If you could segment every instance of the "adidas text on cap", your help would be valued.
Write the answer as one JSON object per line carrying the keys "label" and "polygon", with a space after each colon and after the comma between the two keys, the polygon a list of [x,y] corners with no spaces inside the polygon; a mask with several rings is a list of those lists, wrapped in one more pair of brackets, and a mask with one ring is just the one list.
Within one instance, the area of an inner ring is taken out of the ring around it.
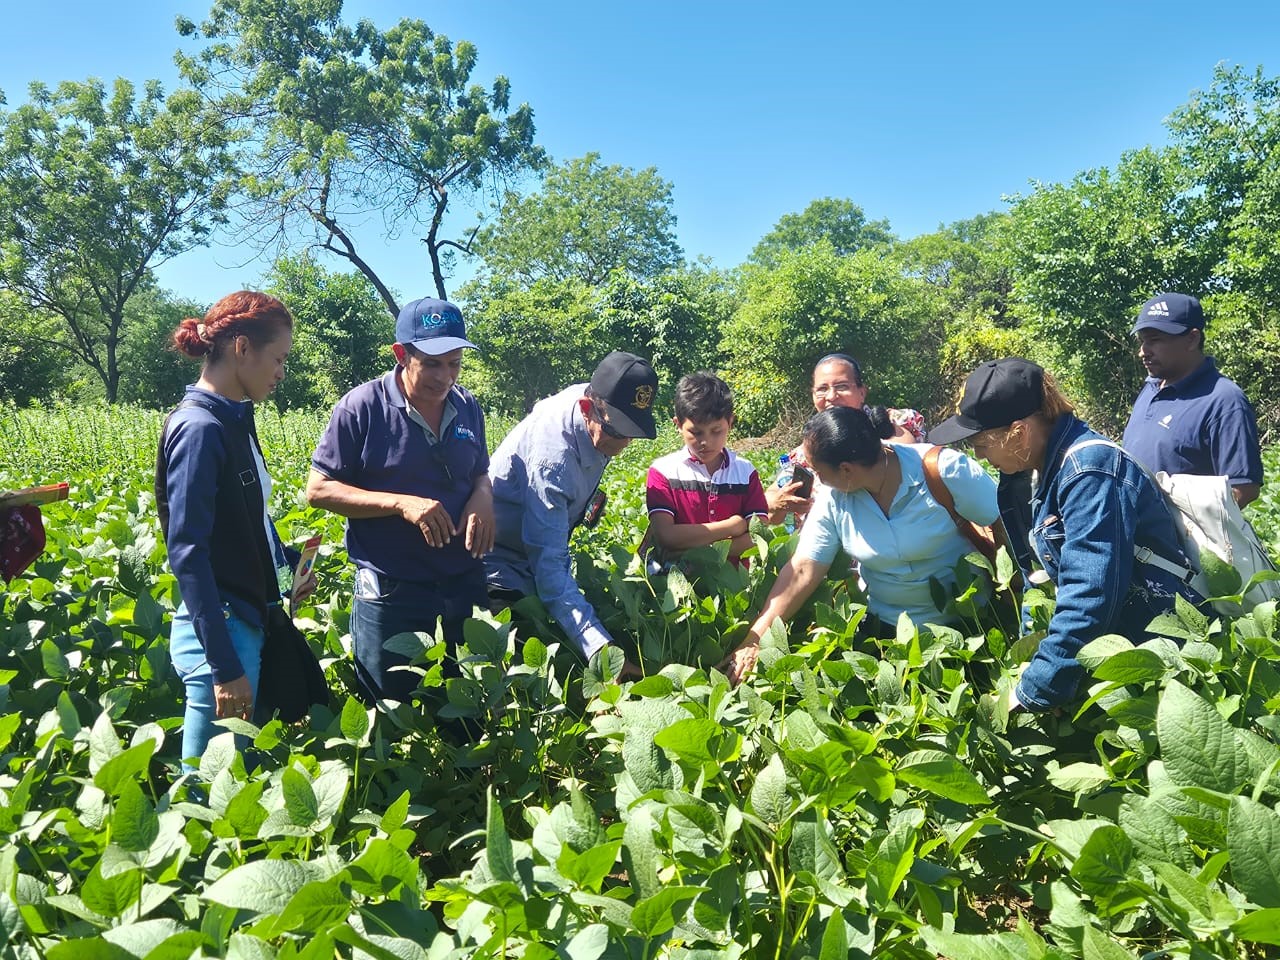
{"label": "adidas text on cap", "polygon": [[1165,333],[1176,335],[1183,334],[1192,329],[1205,329],[1205,320],[1201,305],[1197,298],[1179,293],[1161,293],[1144,303],[1137,317],[1132,332],[1136,334],[1143,329],[1155,329]]}

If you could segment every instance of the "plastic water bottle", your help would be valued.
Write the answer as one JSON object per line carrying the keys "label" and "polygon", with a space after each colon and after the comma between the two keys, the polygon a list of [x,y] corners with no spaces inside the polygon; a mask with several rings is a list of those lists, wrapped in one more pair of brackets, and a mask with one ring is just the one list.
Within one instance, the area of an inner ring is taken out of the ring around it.
{"label": "plastic water bottle", "polygon": [[[793,466],[789,454],[784,454],[779,457],[779,467],[776,482],[777,487],[781,488],[786,486],[792,482],[794,474]],[[789,511],[784,518],[784,525],[789,534],[795,532],[795,515]]]}

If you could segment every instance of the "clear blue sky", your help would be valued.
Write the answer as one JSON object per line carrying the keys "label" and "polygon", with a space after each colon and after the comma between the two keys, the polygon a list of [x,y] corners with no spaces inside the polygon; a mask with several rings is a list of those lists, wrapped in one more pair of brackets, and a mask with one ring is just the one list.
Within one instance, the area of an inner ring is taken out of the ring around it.
{"label": "clear blue sky", "polygon": [[[1073,4],[844,2],[543,2],[347,0],[346,18],[368,17],[384,29],[402,17],[421,17],[438,33],[476,43],[480,54],[475,79],[486,84],[499,72],[510,77],[513,100],[534,106],[539,142],[559,161],[597,150],[605,163],[655,168],[673,184],[679,238],[688,256],[708,255],[718,266],[736,266],[780,217],[824,196],[848,197],[906,237],[1004,205],[1002,196],[1026,190],[1030,180],[1059,181],[1092,167],[1114,164],[1123,150],[1166,141],[1162,120],[1196,88],[1206,87],[1219,60],[1280,74],[1280,4],[1273,2],[1122,3],[1087,0]],[[186,0],[146,0],[109,4],[96,0],[0,1],[0,84],[11,106],[24,100],[27,82],[122,76],[175,82],[172,53],[183,42],[171,26],[178,12],[200,20],[208,4]],[[265,266],[244,250],[218,247],[185,255],[160,270],[161,281],[176,293],[207,301],[259,278]],[[406,299],[430,292],[429,270],[420,244],[410,236],[386,242],[378,218],[359,233],[365,255]],[[475,217],[460,208],[450,223],[463,230]]]}

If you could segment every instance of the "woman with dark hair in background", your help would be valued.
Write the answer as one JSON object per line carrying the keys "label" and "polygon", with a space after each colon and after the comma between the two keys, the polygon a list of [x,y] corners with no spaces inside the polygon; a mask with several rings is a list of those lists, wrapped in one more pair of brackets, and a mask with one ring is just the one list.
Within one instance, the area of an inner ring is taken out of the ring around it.
{"label": "woman with dark hair in background", "polygon": [[[1202,599],[1168,569],[1137,559],[1136,547],[1148,556],[1188,568],[1168,505],[1154,481],[1132,457],[1081,422],[1051,376],[1038,365],[1016,357],[986,362],[968,377],[959,404],[959,413],[932,430],[929,440],[940,443],[967,441],[976,455],[1000,470],[999,506],[1025,578],[1032,581],[1031,561],[1038,563],[1056,586],[1056,605],[1047,633],[1014,689],[1015,706],[1042,712],[1073,700],[1084,672],[1075,656],[1086,643],[1104,634],[1121,633],[1139,643],[1153,618],[1174,608],[1177,594],[1196,604]],[[1014,482],[1033,470],[1037,477],[1028,512],[1025,487]]]}
{"label": "woman with dark hair in background", "polygon": [[[291,565],[266,509],[272,484],[255,434],[253,403],[263,401],[282,380],[292,341],[293,317],[279,300],[261,293],[242,291],[222,297],[201,320],[186,318],[173,333],[173,347],[180,353],[203,361],[200,376],[165,422],[157,457],[155,490],[162,531],[182,602],[172,621],[170,657],[187,690],[181,759],[185,762],[200,757],[215,731],[213,720],[226,717],[252,718],[257,692],[268,607],[281,603],[281,572]],[[294,591],[300,596],[313,590],[314,579]]]}
{"label": "woman with dark hair in background", "polygon": [[[863,632],[877,636],[894,630],[901,613],[906,612],[916,624],[954,620],[934,605],[929,581],[936,577],[945,587],[955,583],[955,565],[975,548],[959,530],[951,512],[932,496],[926,479],[922,454],[912,446],[887,442],[893,425],[885,420],[878,431],[864,410],[834,405],[808,420],[802,446],[821,484],[793,555],[784,566],[746,640],[723,662],[730,680],[736,684],[754,667],[761,638],[776,619],[790,619],[822,581],[840,547],[859,563],[868,594],[868,613]],[[957,451],[945,450],[938,456],[938,472],[960,516],[978,525],[991,525],[997,517],[996,486],[980,465]]]}

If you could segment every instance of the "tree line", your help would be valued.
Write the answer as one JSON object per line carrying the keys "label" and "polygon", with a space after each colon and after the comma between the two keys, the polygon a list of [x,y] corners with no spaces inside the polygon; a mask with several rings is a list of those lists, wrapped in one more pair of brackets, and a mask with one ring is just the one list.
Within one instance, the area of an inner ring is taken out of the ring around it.
{"label": "tree line", "polygon": [[[158,287],[153,270],[179,253],[210,242],[215,231],[277,254],[260,286],[282,297],[301,320],[281,406],[326,405],[385,365],[398,298],[353,235],[352,226],[376,214],[390,233],[419,238],[436,293],[460,303],[482,352],[468,360],[467,381],[490,409],[519,415],[540,397],[588,373],[605,349],[629,349],[652,357],[668,393],[681,372],[719,369],[736,391],[741,429],[759,434],[809,411],[808,374],[817,357],[839,348],[862,359],[877,403],[918,407],[934,419],[949,407],[965,374],[984,358],[1018,353],[1056,370],[1097,426],[1113,430],[1123,422],[1142,375],[1129,329],[1138,306],[1153,293],[1172,289],[1201,296],[1210,317],[1208,349],[1252,397],[1265,433],[1280,423],[1276,303],[1280,295],[1280,82],[1257,70],[1223,66],[1167,118],[1168,144],[1135,149],[1066,183],[1033,183],[1001,209],[906,239],[848,198],[820,198],[780,220],[741,265],[725,270],[688,255],[679,244],[670,183],[655,170],[608,165],[597,153],[557,163],[537,144],[533,108],[514,101],[509,79],[475,80],[476,47],[435,33],[420,19],[403,19],[388,29],[343,20],[341,0],[216,0],[204,22],[178,19],[177,32],[196,49],[178,53],[180,88],[93,79],[31,85],[26,103],[0,113],[0,400],[23,404],[60,396],[167,406],[192,372],[163,349],[171,328],[204,306]],[[493,208],[487,220],[462,226],[461,202]],[[448,278],[465,259],[474,278],[452,290]]]}

